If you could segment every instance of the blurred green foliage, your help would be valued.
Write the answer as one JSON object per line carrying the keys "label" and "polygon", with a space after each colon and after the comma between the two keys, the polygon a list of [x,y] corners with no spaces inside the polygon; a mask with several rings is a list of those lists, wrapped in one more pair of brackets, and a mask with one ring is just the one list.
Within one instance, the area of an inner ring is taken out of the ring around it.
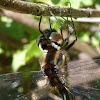
{"label": "blurred green foliage", "polygon": [[[51,5],[64,6],[70,5],[69,4],[70,1],[72,7],[75,8],[80,8],[80,6],[86,7],[87,6],[92,6],[95,1],[93,0],[47,0],[49,1],[45,0],[29,0],[32,2],[36,1],[34,2],[38,3],[37,2]],[[99,0],[98,1],[97,3],[99,3]]]}
{"label": "blurred green foliage", "polygon": [[[22,42],[25,38],[27,42],[28,40],[28,42],[23,44],[22,47],[23,45],[22,49],[23,48],[22,50],[16,49],[15,51],[15,48],[10,45],[7,45],[5,42],[5,41],[0,40],[0,54],[6,53],[5,54],[5,56],[12,56],[13,60],[12,58],[12,70],[13,72],[18,71],[19,68],[24,65],[30,60],[32,59],[30,58],[39,58],[42,53],[40,49],[38,47],[36,43],[36,39],[39,35],[40,34],[37,30],[33,30],[33,29],[19,23],[13,21],[13,19],[2,16],[0,18],[1,19],[0,22],[0,27],[1,33],[2,33],[6,36],[10,36],[8,37],[12,38],[17,41]],[[5,47],[4,49],[2,48]]]}
{"label": "blurred green foliage", "polygon": [[[36,67],[40,65],[36,64],[38,63],[38,59],[41,57],[42,53],[42,52],[38,47],[36,43],[36,40],[40,33],[39,31],[26,26],[20,23],[13,21],[13,19],[5,17],[6,16],[1,16],[0,19],[0,33],[4,34],[4,35],[14,39],[15,40],[23,44],[22,47],[22,49],[19,49],[14,47],[9,44],[6,43],[6,41],[0,40],[0,54],[3,55],[5,56],[3,57],[11,57],[12,62],[11,63],[9,66],[12,70],[13,72],[17,71],[22,67],[26,65],[29,66],[33,66],[31,67],[36,70]],[[38,3],[41,3],[46,4],[58,6],[69,6],[69,3],[67,2],[70,2],[72,7],[77,9],[81,7],[84,8],[88,7],[92,7],[92,9],[95,5],[100,3],[100,0],[23,0],[26,1]],[[90,38],[91,32],[89,30],[85,30],[85,31],[80,29],[81,25],[77,24],[75,23],[76,28],[77,32],[78,35],[81,40],[85,42],[88,42]],[[100,45],[100,31],[96,31],[94,34],[94,35],[91,40],[91,44],[94,46]],[[51,20],[52,22],[52,27],[58,30],[59,29],[59,25],[52,16]],[[46,23],[48,23],[48,18],[44,17],[42,21]],[[62,22],[63,27],[65,24],[61,18],[57,18]],[[0,61],[0,67],[3,67],[2,61]],[[39,20],[40,19],[35,16],[32,17],[36,19],[39,21]],[[31,68],[29,67],[28,70],[32,69]],[[8,70],[8,72],[12,72],[10,71]]]}
{"label": "blurred green foliage", "polygon": [[39,58],[42,53],[36,44],[36,41],[32,40],[34,41],[32,41],[28,44],[25,45],[23,50],[17,50],[15,54],[14,52],[12,63],[12,68],[15,73],[21,66],[26,64],[26,62],[27,62],[33,57],[38,57]]}

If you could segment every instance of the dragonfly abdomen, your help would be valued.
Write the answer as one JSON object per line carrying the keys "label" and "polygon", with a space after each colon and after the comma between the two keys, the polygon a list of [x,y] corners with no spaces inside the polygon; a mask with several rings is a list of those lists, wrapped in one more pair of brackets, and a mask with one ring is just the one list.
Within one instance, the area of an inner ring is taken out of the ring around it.
{"label": "dragonfly abdomen", "polygon": [[68,89],[66,89],[62,81],[58,76],[57,71],[57,69],[56,69],[54,64],[48,63],[47,65],[46,63],[43,67],[44,71],[44,73],[47,77],[48,78],[47,81],[48,79],[48,84],[53,91],[57,93],[58,93],[58,95],[62,96],[63,100],[71,100],[71,97],[69,93]]}

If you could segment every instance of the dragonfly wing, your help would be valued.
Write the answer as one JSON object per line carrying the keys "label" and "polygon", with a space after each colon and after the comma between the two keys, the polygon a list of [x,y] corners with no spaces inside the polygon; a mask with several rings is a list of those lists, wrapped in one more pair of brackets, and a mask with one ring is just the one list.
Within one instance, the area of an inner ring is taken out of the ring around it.
{"label": "dragonfly wing", "polygon": [[[81,96],[81,98],[85,98],[81,100],[84,100],[86,98],[89,100],[98,100],[100,99],[100,79],[99,81],[100,77],[100,59],[96,59],[98,60],[92,60],[88,61],[78,62],[72,63],[68,65],[68,70],[66,72],[66,79],[69,81],[67,82],[66,83],[67,88],[69,84],[70,92],[73,96],[74,97],[76,98],[77,96]],[[69,76],[68,74],[69,72]],[[98,97],[99,99],[97,99]]]}
{"label": "dragonfly wing", "polygon": [[[44,86],[40,88],[38,88],[25,95],[20,97],[14,100],[63,100],[61,98],[52,93],[52,91],[51,91],[49,86],[47,85]],[[30,97],[31,97],[31,98],[30,99]]]}
{"label": "dragonfly wing", "polygon": [[[18,98],[30,92],[31,91],[43,86],[43,85],[46,84],[45,78],[44,77],[42,72],[40,71],[41,72],[36,71],[38,72],[30,71],[32,72],[20,72],[12,73],[4,74],[0,75],[0,95],[1,93],[0,98],[0,100],[13,100]],[[45,81],[45,83],[44,83],[44,82],[41,81]]]}

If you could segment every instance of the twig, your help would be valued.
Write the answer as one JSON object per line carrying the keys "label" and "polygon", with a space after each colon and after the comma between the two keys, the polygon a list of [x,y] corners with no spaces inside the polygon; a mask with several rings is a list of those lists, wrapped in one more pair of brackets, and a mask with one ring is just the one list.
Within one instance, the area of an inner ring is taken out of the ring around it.
{"label": "twig", "polygon": [[[15,0],[0,0],[0,8],[1,8],[13,11],[22,13],[27,14],[31,14],[39,16],[43,15],[41,16],[51,16],[49,12],[48,7],[47,5],[32,3],[23,1]],[[73,9],[72,7],[72,15],[74,18],[83,17],[100,17],[100,10],[90,9]],[[57,16],[61,15],[60,14],[60,11],[58,6],[50,6],[51,11],[53,11],[53,13]],[[61,7],[62,16],[66,16],[65,17],[69,16],[70,9],[67,7],[63,7],[62,9]]]}
{"label": "twig", "polygon": [[[16,13],[11,11],[5,10],[1,10],[0,13],[1,16],[4,16],[12,18],[14,21],[19,22],[34,29],[38,30],[39,28],[39,21],[38,21],[32,17],[24,14]],[[45,30],[45,29],[49,28],[49,25],[44,23],[41,24],[46,27],[41,27],[41,30]],[[19,16],[20,16],[20,17],[19,18]],[[34,34],[34,33],[33,32],[33,34]]]}
{"label": "twig", "polygon": [[100,23],[100,17],[96,18],[78,18],[74,20],[77,22],[83,22],[96,23]]}
{"label": "twig", "polygon": [[[38,24],[39,22],[38,21],[34,19],[29,16],[20,14],[5,10],[2,10],[2,12],[0,12],[0,16],[1,15],[13,18],[13,20],[21,23],[25,25],[35,29],[38,30]],[[96,58],[96,57],[100,56],[100,55],[97,51],[96,48],[93,48],[86,43],[82,42],[83,41],[78,40],[72,48],[76,49],[80,51],[85,52],[91,56],[92,58]],[[41,29],[42,30],[49,29],[49,25],[45,23],[42,22]],[[74,40],[74,38],[72,35],[70,38],[70,42]],[[63,31],[64,34],[66,34],[66,31]],[[34,32],[33,34],[35,34]]]}

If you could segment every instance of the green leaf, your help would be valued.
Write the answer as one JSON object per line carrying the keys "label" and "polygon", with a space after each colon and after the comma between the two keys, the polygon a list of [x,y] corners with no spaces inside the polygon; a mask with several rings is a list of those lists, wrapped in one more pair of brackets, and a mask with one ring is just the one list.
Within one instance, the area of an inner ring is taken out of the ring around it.
{"label": "green leaf", "polygon": [[79,38],[83,41],[86,42],[88,42],[89,38],[89,37],[88,33],[84,34]]}
{"label": "green leaf", "polygon": [[4,17],[6,16],[1,16],[1,21],[6,23],[5,26],[7,27],[11,27],[12,22],[13,22],[12,18]]}
{"label": "green leaf", "polygon": [[83,4],[85,6],[89,6],[93,5],[94,1],[93,3],[93,0],[69,0],[70,4],[71,2],[71,7],[74,8],[80,8],[80,4]]}
{"label": "green leaf", "polygon": [[41,57],[39,56],[43,53],[42,52],[37,45],[35,40],[30,43],[30,44],[25,46],[25,50],[27,50],[25,60],[26,62],[30,60],[33,56],[36,57]]}
{"label": "green leaf", "polygon": [[26,50],[23,51],[19,50],[13,55],[12,68],[14,73],[15,72],[23,65],[25,65],[25,60]]}
{"label": "green leaf", "polygon": [[94,2],[100,4],[100,0],[94,0]]}
{"label": "green leaf", "polygon": [[37,45],[35,40],[31,42],[31,43],[24,46],[24,50],[20,50],[16,51],[17,52],[13,55],[12,68],[15,73],[20,67],[24,65],[30,60],[31,60],[32,57],[38,57],[39,58],[41,56],[42,52]]}
{"label": "green leaf", "polygon": [[1,47],[0,50],[0,54],[4,53],[4,51]]}
{"label": "green leaf", "polygon": [[74,8],[79,8],[80,6],[80,4],[81,0],[69,0],[70,4],[71,2],[71,7]]}
{"label": "green leaf", "polygon": [[85,5],[86,6],[91,6],[93,4],[93,0],[81,0],[81,3]]}
{"label": "green leaf", "polygon": [[51,0],[53,4],[54,3],[56,5],[61,1],[59,0]]}
{"label": "green leaf", "polygon": [[95,46],[99,45],[99,40],[98,40],[94,37],[92,37],[92,45]]}
{"label": "green leaf", "polygon": [[100,31],[96,31],[94,35],[95,35],[95,36],[100,42]]}

